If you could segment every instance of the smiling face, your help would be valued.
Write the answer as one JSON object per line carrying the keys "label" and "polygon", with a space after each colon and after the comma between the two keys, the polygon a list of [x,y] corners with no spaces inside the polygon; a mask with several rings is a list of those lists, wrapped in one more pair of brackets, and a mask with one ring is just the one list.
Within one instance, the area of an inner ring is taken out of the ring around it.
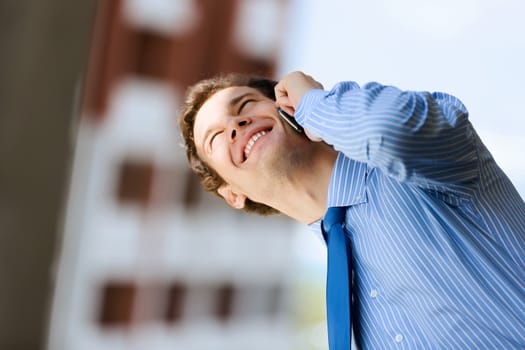
{"label": "smiling face", "polygon": [[243,208],[246,198],[266,204],[271,201],[279,191],[278,183],[292,171],[291,167],[298,162],[293,160],[308,143],[306,138],[294,131],[279,118],[273,101],[254,88],[243,86],[233,86],[221,90],[212,95],[202,106],[196,115],[194,127],[194,140],[198,155],[225,180],[226,184],[219,188],[219,192],[229,204],[237,208]]}

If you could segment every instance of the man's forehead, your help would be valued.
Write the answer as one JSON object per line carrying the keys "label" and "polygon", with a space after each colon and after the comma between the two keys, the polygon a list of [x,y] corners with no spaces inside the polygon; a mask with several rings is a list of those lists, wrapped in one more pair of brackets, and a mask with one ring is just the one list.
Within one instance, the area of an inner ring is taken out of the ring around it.
{"label": "man's forehead", "polygon": [[205,119],[199,123],[206,123],[213,122],[213,120],[221,115],[228,115],[231,111],[232,105],[238,98],[247,94],[261,94],[259,91],[253,88],[245,86],[235,86],[231,87],[228,87],[218,91],[207,99],[203,104],[197,113],[195,124],[198,124],[200,119]]}
{"label": "man's forehead", "polygon": [[246,93],[260,94],[260,92],[252,87],[244,86],[235,86],[231,87],[228,87],[218,91],[214,94],[208,98],[208,100],[202,105],[201,110],[205,108],[205,107],[209,108],[210,106],[214,108],[228,108],[232,100]]}

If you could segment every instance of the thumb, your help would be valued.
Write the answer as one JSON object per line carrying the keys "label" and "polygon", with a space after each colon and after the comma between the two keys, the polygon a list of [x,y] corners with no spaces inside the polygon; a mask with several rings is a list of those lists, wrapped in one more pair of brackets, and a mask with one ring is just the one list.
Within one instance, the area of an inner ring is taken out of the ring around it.
{"label": "thumb", "polygon": [[316,142],[320,142],[323,140],[319,137],[315,136],[306,129],[304,130],[306,135],[311,141]]}

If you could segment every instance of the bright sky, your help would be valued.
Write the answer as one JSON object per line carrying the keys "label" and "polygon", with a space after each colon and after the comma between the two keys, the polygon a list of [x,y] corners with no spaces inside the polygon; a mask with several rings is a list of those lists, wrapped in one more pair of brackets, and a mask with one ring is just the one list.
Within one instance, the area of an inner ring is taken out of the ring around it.
{"label": "bright sky", "polygon": [[280,75],[292,70],[304,70],[329,88],[341,80],[354,80],[361,84],[371,81],[394,85],[404,89],[448,92],[460,98],[468,108],[471,121],[489,149],[525,198],[525,138],[522,134],[525,130],[525,24],[525,3],[521,0],[370,0],[291,0],[291,13]]}

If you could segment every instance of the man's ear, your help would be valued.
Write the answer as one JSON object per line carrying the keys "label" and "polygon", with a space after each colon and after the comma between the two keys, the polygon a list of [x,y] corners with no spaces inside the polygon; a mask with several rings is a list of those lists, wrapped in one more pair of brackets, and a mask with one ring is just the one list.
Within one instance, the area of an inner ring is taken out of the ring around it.
{"label": "man's ear", "polygon": [[232,190],[231,186],[227,184],[224,184],[226,185],[222,185],[218,190],[218,193],[222,196],[229,205],[236,209],[240,209],[244,208],[246,199],[247,198],[244,194],[236,193],[236,192]]}

